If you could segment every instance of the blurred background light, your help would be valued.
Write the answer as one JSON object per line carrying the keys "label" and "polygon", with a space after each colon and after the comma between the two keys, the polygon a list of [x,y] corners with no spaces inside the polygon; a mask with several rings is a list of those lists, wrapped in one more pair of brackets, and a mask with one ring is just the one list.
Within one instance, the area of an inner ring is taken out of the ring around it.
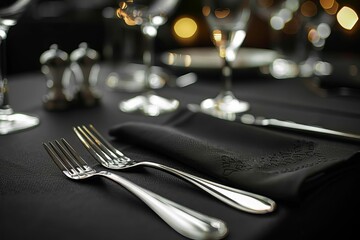
{"label": "blurred background light", "polygon": [[220,19],[227,18],[225,17],[229,16],[230,12],[230,9],[224,8],[226,9],[216,9],[215,12],[215,16]]}
{"label": "blurred background light", "polygon": [[199,24],[192,16],[186,15],[180,15],[173,21],[171,25],[173,38],[177,41],[178,44],[183,45],[190,45],[194,44],[197,40],[199,36]]}
{"label": "blurred background light", "polygon": [[335,3],[335,0],[320,0],[320,2],[321,6],[325,9],[329,9],[332,8]]}
{"label": "blurred background light", "polygon": [[333,5],[329,8],[325,8],[323,7],[326,12],[330,15],[335,15],[339,8],[339,4],[335,1]]}
{"label": "blurred background light", "polygon": [[209,16],[211,10],[209,6],[205,6],[202,8],[202,12],[205,17],[208,16]]}
{"label": "blurred background light", "polygon": [[349,30],[353,29],[353,28],[356,24],[358,22],[359,18],[356,12],[352,9],[349,7],[345,6],[341,8],[337,14],[337,20],[338,22],[344,29]]}
{"label": "blurred background light", "polygon": [[285,24],[285,23],[284,19],[278,16],[273,16],[272,18],[271,16],[270,23],[271,27],[276,30],[280,30],[284,28]]}
{"label": "blurred background light", "polygon": [[315,3],[311,1],[305,1],[301,6],[301,12],[303,16],[308,17],[312,17],[316,15],[317,13],[317,7]]}
{"label": "blurred background light", "polygon": [[194,37],[194,36],[197,32],[198,27],[196,22],[192,18],[186,17],[180,17],[179,19],[175,21],[173,28],[175,33],[177,37],[181,38],[185,38],[185,39]]}

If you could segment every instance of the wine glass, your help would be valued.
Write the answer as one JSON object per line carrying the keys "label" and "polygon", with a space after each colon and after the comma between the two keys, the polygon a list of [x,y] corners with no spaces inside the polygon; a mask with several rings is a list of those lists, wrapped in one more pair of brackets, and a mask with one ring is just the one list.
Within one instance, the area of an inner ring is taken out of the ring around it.
{"label": "wine glass", "polygon": [[[138,33],[132,26],[128,26],[124,21],[119,21],[116,12],[117,7],[118,9],[118,1],[115,0],[116,4],[115,12],[113,7],[106,7],[103,11],[103,15],[106,25],[106,39],[105,48],[104,48],[106,57],[113,62],[113,68],[106,78],[105,83],[107,87],[113,90],[129,93],[137,93],[143,91],[147,87],[145,83],[145,72],[146,66],[140,63],[136,63],[134,59],[137,55],[139,51],[138,46]],[[161,67],[157,66],[153,66],[152,69],[153,80],[150,84],[152,89],[159,89],[165,86],[170,80],[170,75]]]}
{"label": "wine glass", "polygon": [[334,1],[332,6],[327,6],[317,0],[300,0],[300,9],[299,13],[302,23],[302,38],[300,39],[302,46],[304,55],[302,59],[304,61],[299,61],[300,75],[301,77],[324,76],[330,75],[332,72],[332,67],[331,63],[324,61],[320,54],[324,47],[327,39],[331,33],[331,26],[334,24],[335,18],[334,16],[339,5]]}
{"label": "wine glass", "polygon": [[284,33],[288,23],[293,20],[299,8],[299,0],[254,0],[252,3],[253,12],[261,19],[267,23],[270,28],[270,37],[271,47],[278,52],[278,57],[270,64],[266,70],[266,73],[270,73],[274,77],[278,79],[283,79],[296,77],[300,72],[296,63],[296,57],[290,54],[293,50],[289,53],[289,49],[294,49],[295,40],[284,38]]}
{"label": "wine glass", "polygon": [[233,63],[236,58],[238,50],[242,44],[246,36],[247,28],[251,10],[250,5],[250,0],[203,0],[203,13],[209,26],[211,33],[211,38],[218,51],[219,55],[223,61],[222,72],[223,89],[220,92],[216,97],[203,100],[200,105],[202,111],[211,115],[222,116],[225,114],[232,114],[247,111],[250,107],[249,103],[240,100],[236,98],[232,91],[232,67]]}
{"label": "wine glass", "polygon": [[24,114],[20,113],[15,113],[9,104],[8,93],[8,84],[7,79],[5,75],[5,42],[9,28],[15,25],[25,9],[31,2],[31,0],[1,0],[0,3],[0,59],[0,135],[4,135],[18,131],[30,128],[38,125],[40,121],[37,117]]}
{"label": "wine glass", "polygon": [[137,25],[141,27],[141,31],[145,41],[144,45],[145,49],[143,56],[143,60],[145,67],[145,83],[146,89],[143,94],[127,100],[120,102],[119,107],[122,112],[140,112],[148,116],[157,116],[164,113],[175,111],[179,105],[179,101],[174,99],[168,99],[157,95],[153,90],[152,86],[154,81],[157,81],[158,75],[153,73],[154,57],[154,40],[157,35],[158,29],[160,26],[166,23],[168,16],[175,8],[179,0],[128,0],[120,2],[119,7],[117,10],[117,16],[122,19],[123,19],[126,24],[132,26]]}

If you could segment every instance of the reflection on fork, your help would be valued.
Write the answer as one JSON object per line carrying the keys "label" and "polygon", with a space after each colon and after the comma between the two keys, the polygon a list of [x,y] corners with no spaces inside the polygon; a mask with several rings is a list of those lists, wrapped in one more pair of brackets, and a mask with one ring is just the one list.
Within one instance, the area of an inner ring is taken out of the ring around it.
{"label": "reflection on fork", "polygon": [[78,126],[73,128],[76,134],[80,140],[93,157],[102,165],[107,168],[120,170],[138,166],[145,166],[163,170],[181,178],[193,184],[216,198],[232,207],[249,213],[262,214],[274,211],[276,205],[274,201],[266,197],[223,185],[174,169],[167,166],[152,162],[137,162],[131,159],[115,148],[95,129],[93,125],[89,125],[89,129],[85,126]]}
{"label": "reflection on fork", "polygon": [[171,201],[145,189],[119,176],[107,171],[97,171],[89,166],[81,157],[70,145],[65,139],[61,139],[61,141],[56,141],[43,144],[48,153],[56,164],[65,175],[70,178],[76,180],[84,179],[96,176],[106,177],[119,184],[143,201],[146,204],[176,231],[185,236],[192,239],[220,239],[226,236],[228,232],[228,230],[224,222],[218,219],[213,218],[187,208]]}

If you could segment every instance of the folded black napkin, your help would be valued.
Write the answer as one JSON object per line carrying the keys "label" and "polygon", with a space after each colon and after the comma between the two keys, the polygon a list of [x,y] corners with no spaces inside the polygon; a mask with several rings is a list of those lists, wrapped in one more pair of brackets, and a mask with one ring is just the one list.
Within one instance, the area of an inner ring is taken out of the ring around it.
{"label": "folded black napkin", "polygon": [[182,111],[164,125],[160,125],[137,122],[129,122],[112,127],[109,132],[111,136],[134,143],[166,155],[170,158],[181,162],[219,180],[219,182],[277,199],[295,200],[311,190],[318,189],[320,185],[334,178],[352,167],[356,164],[355,158],[360,158],[357,154],[360,146],[329,141],[322,139],[312,139],[264,128],[244,125],[239,123],[226,121],[199,113],[193,113]]}

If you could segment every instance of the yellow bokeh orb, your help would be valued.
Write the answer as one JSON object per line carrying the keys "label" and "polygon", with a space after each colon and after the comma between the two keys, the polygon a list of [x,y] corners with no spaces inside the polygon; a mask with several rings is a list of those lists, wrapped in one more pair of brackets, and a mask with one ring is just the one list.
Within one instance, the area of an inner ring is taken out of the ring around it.
{"label": "yellow bokeh orb", "polygon": [[192,18],[186,17],[182,17],[175,21],[175,22],[173,27],[174,31],[177,36],[177,37],[185,39],[192,38],[196,33],[198,28],[197,24]]}

